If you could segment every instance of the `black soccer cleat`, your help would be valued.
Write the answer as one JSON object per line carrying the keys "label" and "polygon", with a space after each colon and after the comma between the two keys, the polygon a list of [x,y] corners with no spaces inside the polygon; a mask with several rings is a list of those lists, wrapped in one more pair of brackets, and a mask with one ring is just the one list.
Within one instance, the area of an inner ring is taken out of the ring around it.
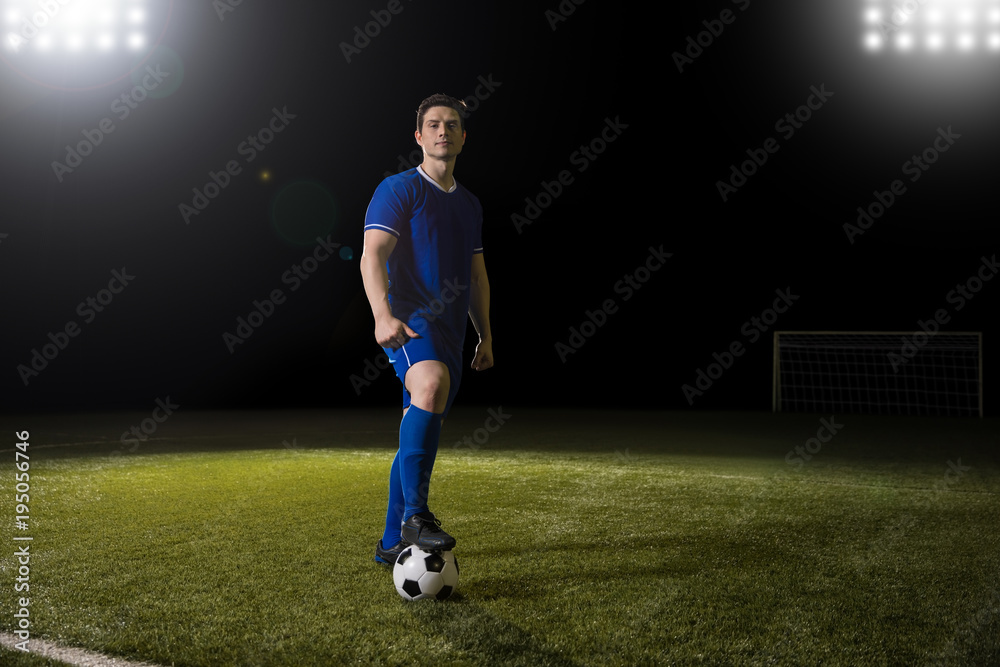
{"label": "black soccer cleat", "polygon": [[440,528],[440,522],[430,511],[414,514],[402,524],[401,529],[402,539],[426,551],[443,551],[452,550],[456,544],[456,540]]}
{"label": "black soccer cleat", "polygon": [[379,539],[376,544],[374,560],[383,565],[394,566],[399,555],[409,544],[406,540],[401,539],[395,546],[390,549],[383,549],[381,539]]}

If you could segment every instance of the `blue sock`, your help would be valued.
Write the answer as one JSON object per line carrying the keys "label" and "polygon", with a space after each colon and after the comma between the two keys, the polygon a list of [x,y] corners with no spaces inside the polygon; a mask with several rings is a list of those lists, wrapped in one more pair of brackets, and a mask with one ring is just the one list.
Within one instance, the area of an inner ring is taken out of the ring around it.
{"label": "blue sock", "polygon": [[390,549],[398,543],[401,538],[400,527],[405,504],[399,470],[400,451],[397,451],[391,466],[389,478],[389,495],[385,529],[382,538],[382,548]]}
{"label": "blue sock", "polygon": [[428,412],[411,405],[400,423],[400,477],[405,504],[402,521],[417,513],[428,510],[427,502],[430,479],[437,451],[441,426],[441,415]]}
{"label": "blue sock", "polygon": [[412,515],[428,510],[427,502],[430,479],[439,442],[442,415],[425,411],[411,405],[401,421],[399,435],[399,448],[390,470],[389,501],[382,543],[383,548],[391,548],[400,540],[400,524]]}

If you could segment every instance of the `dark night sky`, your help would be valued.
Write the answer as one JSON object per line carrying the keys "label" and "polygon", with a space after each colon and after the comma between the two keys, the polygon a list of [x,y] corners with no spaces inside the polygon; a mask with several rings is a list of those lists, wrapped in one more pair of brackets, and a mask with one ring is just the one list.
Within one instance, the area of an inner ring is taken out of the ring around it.
{"label": "dark night sky", "polygon": [[[246,1],[223,13],[210,2],[150,2],[151,54],[136,68],[132,58],[98,68],[95,56],[77,55],[61,75],[52,69],[66,54],[9,54],[0,65],[0,119],[3,173],[0,261],[3,307],[1,402],[5,411],[146,407],[164,396],[185,407],[370,406],[398,401],[398,381],[386,370],[358,392],[350,380],[379,356],[358,269],[365,209],[378,182],[413,150],[414,109],[424,96],[439,91],[476,101],[455,177],[483,201],[497,367],[483,374],[466,371],[460,403],[688,406],[680,387],[741,335],[741,327],[785,290],[799,297],[774,326],[794,330],[909,330],[941,308],[949,309],[951,330],[984,332],[986,387],[992,375],[1000,281],[989,282],[959,309],[945,297],[997,252],[995,185],[1000,54],[863,54],[855,3],[720,1],[658,11],[603,1],[515,3],[400,0],[400,11],[348,60],[341,47],[391,2]],[[694,404],[696,408],[770,409],[772,353],[769,330]],[[898,179],[902,188],[884,214],[851,244],[843,226]],[[616,306],[595,334],[563,362],[555,347],[609,298]],[[314,253],[317,234],[352,249],[353,258],[329,257],[298,283],[286,273]],[[276,289],[284,298],[244,342],[227,346],[225,337]],[[105,121],[115,126],[71,172],[56,174],[53,166]],[[76,334],[25,384],[18,369],[69,325]],[[197,216],[181,212],[206,185],[232,162],[234,173]],[[717,184],[752,155],[768,159],[724,200]],[[98,312],[79,307],[123,270],[134,278]],[[636,291],[620,287],[660,247],[672,257]],[[564,173],[566,184],[528,226],[512,221]],[[169,73],[126,116],[120,99],[141,84],[149,70]],[[243,143],[275,120],[273,140],[254,153]],[[905,165],[944,137],[927,169]],[[780,120],[812,103],[798,127]]]}

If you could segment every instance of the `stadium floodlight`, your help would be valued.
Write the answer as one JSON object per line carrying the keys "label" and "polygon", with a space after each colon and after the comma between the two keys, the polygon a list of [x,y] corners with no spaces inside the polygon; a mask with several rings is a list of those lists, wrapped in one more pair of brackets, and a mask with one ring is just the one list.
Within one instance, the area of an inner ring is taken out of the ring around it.
{"label": "stadium floodlight", "polygon": [[0,59],[31,81],[61,88],[86,88],[116,79],[138,65],[162,39],[172,13],[173,0],[0,0]]}
{"label": "stadium floodlight", "polygon": [[919,51],[936,54],[984,52],[994,54],[1000,53],[1000,0],[861,0],[862,49],[872,53],[884,52],[886,44],[894,44],[897,52],[909,53]]}
{"label": "stadium floodlight", "polygon": [[[3,14],[5,18],[3,47],[8,54],[19,54],[34,47],[37,52],[40,40],[47,44],[41,50],[53,54],[63,50],[78,54],[86,52],[105,52],[111,50],[112,45],[119,44],[139,48],[145,43],[144,37],[135,37],[142,34],[146,17],[145,0],[6,0]],[[128,31],[127,38],[114,39],[114,31]]]}
{"label": "stadium floodlight", "polygon": [[880,332],[780,331],[774,333],[773,411],[801,411],[845,413],[974,416],[983,416],[982,386],[983,377],[981,332],[942,332],[929,326],[917,331]]}

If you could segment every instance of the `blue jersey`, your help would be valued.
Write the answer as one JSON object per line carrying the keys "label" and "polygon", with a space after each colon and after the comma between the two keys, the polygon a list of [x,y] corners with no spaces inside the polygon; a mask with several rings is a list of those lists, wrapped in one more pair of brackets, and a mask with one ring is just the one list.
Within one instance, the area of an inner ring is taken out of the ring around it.
{"label": "blue jersey", "polygon": [[377,187],[366,213],[365,230],[373,229],[387,232],[399,239],[387,262],[389,282],[389,303],[394,316],[406,322],[423,337],[428,337],[451,368],[460,367],[469,307],[472,255],[482,252],[482,208],[478,199],[457,182],[450,192],[445,192],[417,167],[384,179]]}

